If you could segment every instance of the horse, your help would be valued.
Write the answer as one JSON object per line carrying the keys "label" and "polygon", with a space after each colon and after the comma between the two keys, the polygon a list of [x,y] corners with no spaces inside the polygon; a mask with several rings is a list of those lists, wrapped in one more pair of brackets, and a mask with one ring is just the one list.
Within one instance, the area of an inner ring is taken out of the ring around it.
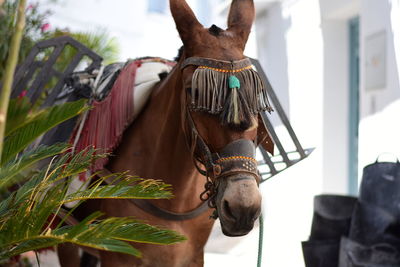
{"label": "horse", "polygon": [[108,216],[131,216],[178,232],[188,237],[186,242],[167,246],[148,244],[132,244],[143,253],[142,259],[128,255],[100,251],[101,266],[145,266],[192,267],[204,265],[204,248],[214,223],[214,218],[219,217],[223,233],[228,236],[242,236],[250,232],[261,211],[261,195],[259,189],[260,178],[255,157],[255,150],[258,143],[269,139],[259,113],[272,110],[269,104],[263,82],[252,67],[250,60],[243,55],[245,47],[255,17],[254,0],[233,0],[228,15],[228,28],[224,30],[214,25],[208,28],[202,26],[185,0],[170,0],[170,9],[183,45],[176,66],[154,89],[146,107],[124,133],[120,144],[113,152],[105,169],[112,173],[125,172],[145,178],[156,178],[172,185],[174,198],[169,200],[148,200],[134,203],[130,200],[101,200],[97,206]]}

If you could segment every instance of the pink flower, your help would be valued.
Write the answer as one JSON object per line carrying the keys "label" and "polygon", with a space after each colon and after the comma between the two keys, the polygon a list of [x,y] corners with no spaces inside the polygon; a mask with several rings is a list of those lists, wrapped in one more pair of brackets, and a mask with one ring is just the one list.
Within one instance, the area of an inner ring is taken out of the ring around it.
{"label": "pink flower", "polygon": [[23,90],[18,97],[18,98],[22,98],[26,96],[27,92],[27,90]]}
{"label": "pink flower", "polygon": [[37,9],[36,8],[38,7],[38,3],[32,3],[34,4],[29,4],[27,8],[27,10]]}
{"label": "pink flower", "polygon": [[42,33],[49,30],[50,28],[50,24],[48,23],[46,23],[42,25],[41,28]]}

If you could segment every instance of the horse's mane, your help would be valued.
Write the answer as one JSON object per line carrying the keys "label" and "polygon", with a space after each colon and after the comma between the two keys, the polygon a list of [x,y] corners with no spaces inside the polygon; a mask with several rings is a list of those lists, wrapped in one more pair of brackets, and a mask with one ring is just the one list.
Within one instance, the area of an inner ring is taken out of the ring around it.
{"label": "horse's mane", "polygon": [[174,61],[179,62],[179,61],[181,58],[183,54],[184,50],[184,46],[182,46],[178,49],[178,53],[177,55],[174,59]]}

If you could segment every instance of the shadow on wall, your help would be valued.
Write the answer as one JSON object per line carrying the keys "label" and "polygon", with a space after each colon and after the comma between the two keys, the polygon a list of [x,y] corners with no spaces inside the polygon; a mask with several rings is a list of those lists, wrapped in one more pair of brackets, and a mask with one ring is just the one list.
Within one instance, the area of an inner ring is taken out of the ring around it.
{"label": "shadow on wall", "polygon": [[[282,15],[282,8],[281,3],[276,3],[271,6],[257,13],[256,25],[257,51],[259,60],[267,75],[272,87],[277,95],[284,110],[290,119],[289,79],[288,74],[288,64],[287,45],[286,34],[292,23],[290,17],[285,19]],[[270,115],[272,123],[275,127],[282,124],[275,111]]]}

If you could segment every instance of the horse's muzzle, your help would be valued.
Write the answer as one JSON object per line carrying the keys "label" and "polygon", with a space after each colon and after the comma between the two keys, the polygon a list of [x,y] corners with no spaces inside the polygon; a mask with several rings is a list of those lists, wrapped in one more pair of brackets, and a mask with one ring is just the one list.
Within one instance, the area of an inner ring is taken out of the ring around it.
{"label": "horse's muzzle", "polygon": [[255,220],[259,217],[261,209],[261,195],[259,191],[258,186],[255,180],[252,176],[247,176],[239,173],[238,175],[232,176],[226,179],[219,191],[216,201],[216,206],[220,220],[223,233],[228,236],[240,236],[245,235],[253,229]]}

